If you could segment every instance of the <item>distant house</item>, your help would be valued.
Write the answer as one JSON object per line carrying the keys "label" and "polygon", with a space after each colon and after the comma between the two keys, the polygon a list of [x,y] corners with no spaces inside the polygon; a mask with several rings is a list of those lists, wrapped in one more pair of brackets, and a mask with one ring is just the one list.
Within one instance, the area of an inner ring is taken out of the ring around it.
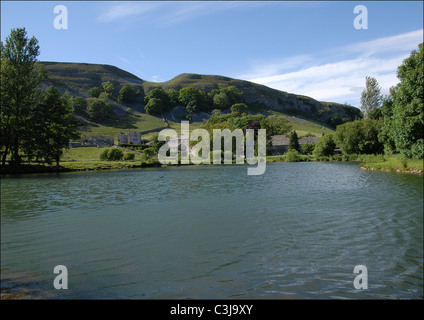
{"label": "distant house", "polygon": [[288,136],[284,135],[275,135],[271,137],[272,141],[272,145],[273,153],[276,155],[281,155],[288,151],[289,143],[290,143],[290,139]]}
{"label": "distant house", "polygon": [[128,132],[130,131],[123,133],[122,132],[118,134],[118,143],[123,144],[132,144],[137,145],[141,144],[141,133],[139,132]]}
{"label": "distant house", "polygon": [[[275,135],[271,137],[272,141],[272,146],[275,155],[281,155],[288,151],[289,146],[290,142],[290,137],[285,135]],[[300,146],[306,143],[311,143],[316,144],[320,139],[320,137],[313,137],[309,136],[311,137],[305,137],[299,138],[299,144]]]}
{"label": "distant house", "polygon": [[113,146],[114,144],[114,138],[110,136],[91,136],[86,138],[78,140],[71,140],[70,145],[71,148],[80,147],[106,147]]}

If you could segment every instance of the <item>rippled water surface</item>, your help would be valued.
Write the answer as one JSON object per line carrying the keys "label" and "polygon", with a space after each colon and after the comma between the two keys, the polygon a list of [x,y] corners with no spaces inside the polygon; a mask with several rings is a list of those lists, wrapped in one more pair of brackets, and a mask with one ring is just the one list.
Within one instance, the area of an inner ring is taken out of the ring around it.
{"label": "rippled water surface", "polygon": [[[17,177],[3,177],[1,183],[1,266],[2,288],[12,292],[29,292],[29,297],[95,299],[232,298],[301,299],[305,298],[322,299],[344,298],[353,299],[371,299],[423,298],[423,176],[361,171],[357,164],[335,163],[269,163],[263,176],[247,176],[247,166],[194,166],[114,172],[29,175]],[[56,290],[53,286],[55,265],[65,265],[68,270],[68,290]],[[355,265],[365,265],[368,272],[368,290],[356,290],[352,284],[356,276],[353,272]]]}

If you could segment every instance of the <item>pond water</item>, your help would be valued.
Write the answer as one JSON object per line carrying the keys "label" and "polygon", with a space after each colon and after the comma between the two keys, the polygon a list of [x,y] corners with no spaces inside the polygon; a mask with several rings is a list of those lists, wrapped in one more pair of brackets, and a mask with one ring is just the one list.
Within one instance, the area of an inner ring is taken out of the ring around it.
{"label": "pond water", "polygon": [[[248,176],[245,165],[190,166],[120,171],[4,176],[1,180],[1,270],[2,290],[9,292],[24,292],[29,298],[92,299],[227,299],[235,298],[280,299],[413,299],[423,298],[423,176],[363,171],[354,163],[268,163],[265,174],[258,176]],[[68,272],[68,290],[56,290],[53,285],[56,275],[53,271],[56,265],[65,265]],[[353,282],[358,275],[367,283],[368,289],[356,289]],[[366,266],[366,273],[355,273],[353,268],[358,265]]]}

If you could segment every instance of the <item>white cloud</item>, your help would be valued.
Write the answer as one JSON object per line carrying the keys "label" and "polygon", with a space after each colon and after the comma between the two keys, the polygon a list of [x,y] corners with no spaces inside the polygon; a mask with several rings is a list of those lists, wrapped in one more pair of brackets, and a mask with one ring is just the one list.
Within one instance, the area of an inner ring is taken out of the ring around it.
{"label": "white cloud", "polygon": [[[254,66],[251,72],[237,77],[261,84],[280,90],[312,97],[316,99],[343,103],[347,102],[359,106],[360,94],[365,86],[365,77],[370,76],[376,78],[382,88],[383,94],[388,94],[389,88],[398,82],[396,75],[397,67],[409,56],[411,51],[417,48],[418,43],[422,42],[423,30],[418,30],[412,32],[350,45],[343,48],[334,48],[325,53],[325,60],[307,55],[302,55],[283,59],[283,61]],[[296,69],[290,71],[283,69],[289,60]],[[328,58],[328,52],[332,52],[332,57]],[[326,62],[333,58],[334,62]]]}
{"label": "white cloud", "polygon": [[119,59],[123,62],[127,64],[129,63],[129,60],[123,57],[119,56],[118,55],[118,59]]}
{"label": "white cloud", "polygon": [[[262,3],[245,1],[158,1],[149,1],[133,2],[114,3],[110,5],[97,17],[97,21],[102,22],[112,22],[121,21],[125,22],[130,16],[139,17],[143,15],[149,23],[153,23],[158,26],[168,26],[180,23],[207,15],[213,14],[225,10],[242,7],[253,7],[262,5]],[[156,14],[150,14],[154,11],[157,11]],[[144,15],[149,12],[149,16]],[[160,13],[157,9],[161,9]]]}
{"label": "white cloud", "polygon": [[98,21],[103,22],[111,22],[125,19],[131,16],[135,16],[143,14],[156,8],[156,5],[150,4],[152,3],[148,3],[141,1],[143,2],[125,2],[108,6],[104,12],[97,18]]}

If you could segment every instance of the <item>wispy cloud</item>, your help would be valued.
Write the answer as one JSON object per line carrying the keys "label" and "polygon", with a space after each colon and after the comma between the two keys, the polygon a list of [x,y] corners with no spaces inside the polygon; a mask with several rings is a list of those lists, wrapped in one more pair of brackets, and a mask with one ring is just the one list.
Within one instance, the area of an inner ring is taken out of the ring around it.
{"label": "wispy cloud", "polygon": [[100,22],[113,22],[125,19],[132,16],[138,16],[146,13],[157,8],[155,4],[141,1],[143,2],[129,2],[115,3],[106,7],[102,13],[98,16],[97,20]]}
{"label": "wispy cloud", "polygon": [[[365,86],[365,76],[375,77],[381,86],[383,93],[388,93],[390,87],[398,82],[396,75],[397,68],[413,49],[417,48],[418,43],[422,42],[423,29],[403,34],[350,45],[342,48],[333,48],[321,55],[326,58],[314,58],[308,55],[297,56],[277,62],[253,66],[252,71],[238,76],[237,77],[268,86],[280,90],[308,96],[318,99],[343,103],[347,102],[358,106],[361,92]],[[283,70],[288,61],[292,61],[291,66],[295,70]]]}
{"label": "wispy cloud", "polygon": [[153,23],[157,26],[165,27],[181,23],[208,15],[214,14],[221,11],[242,7],[249,7],[261,5],[256,2],[244,1],[168,1],[143,1],[139,2],[131,2],[111,3],[103,10],[97,18],[97,21],[105,23],[116,22],[126,22],[127,18],[144,16],[149,23]]}
{"label": "wispy cloud", "polygon": [[118,55],[118,59],[127,64],[129,63],[129,60],[123,57],[119,56]]}

